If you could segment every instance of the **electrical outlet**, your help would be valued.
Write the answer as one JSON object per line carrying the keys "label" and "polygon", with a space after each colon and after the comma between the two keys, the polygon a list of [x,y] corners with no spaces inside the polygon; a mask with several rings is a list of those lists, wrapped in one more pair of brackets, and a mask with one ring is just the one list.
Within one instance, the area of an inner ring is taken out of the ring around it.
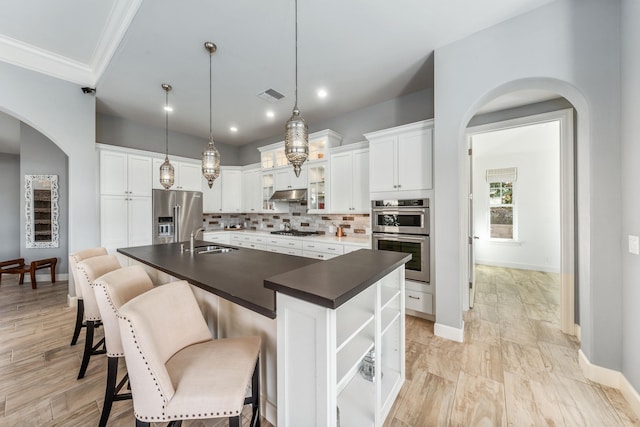
{"label": "electrical outlet", "polygon": [[640,240],[639,236],[632,235],[628,235],[628,249],[629,253],[633,254],[638,255],[640,254]]}

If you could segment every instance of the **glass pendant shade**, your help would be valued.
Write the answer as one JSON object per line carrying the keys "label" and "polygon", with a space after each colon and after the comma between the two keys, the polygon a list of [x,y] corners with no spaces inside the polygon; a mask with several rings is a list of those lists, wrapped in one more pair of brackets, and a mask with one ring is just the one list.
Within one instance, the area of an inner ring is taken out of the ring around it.
{"label": "glass pendant shade", "polygon": [[166,144],[165,159],[163,163],[160,167],[160,183],[165,189],[169,189],[173,186],[175,178],[175,172],[174,168],[169,161],[168,154],[168,116],[169,110],[168,105],[168,93],[172,90],[172,86],[168,84],[162,84],[161,87],[165,91],[166,95],[165,102],[165,126]]}
{"label": "glass pendant shade", "polygon": [[307,159],[309,154],[308,135],[308,127],[301,115],[296,105],[292,115],[285,125],[285,154],[288,160],[293,166],[296,177],[299,177],[302,165]]}
{"label": "glass pendant shade", "polygon": [[163,163],[160,167],[160,183],[165,189],[169,189],[173,186],[175,177],[175,173],[174,168],[169,161],[168,157],[165,157],[165,161]]}
{"label": "glass pendant shade", "polygon": [[220,154],[215,146],[212,138],[210,138],[209,142],[205,150],[202,154],[202,171],[203,175],[207,181],[210,189],[212,187],[215,179],[219,178],[220,172]]}

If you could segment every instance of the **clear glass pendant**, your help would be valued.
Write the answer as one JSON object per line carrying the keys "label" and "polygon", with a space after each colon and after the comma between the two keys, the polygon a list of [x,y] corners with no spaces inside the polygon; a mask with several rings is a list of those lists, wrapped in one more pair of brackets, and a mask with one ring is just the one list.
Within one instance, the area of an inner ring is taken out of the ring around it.
{"label": "clear glass pendant", "polygon": [[169,189],[173,186],[175,177],[174,168],[169,161],[168,156],[167,156],[164,161],[160,168],[160,183],[165,189]]}
{"label": "clear glass pendant", "polygon": [[219,178],[220,172],[220,154],[215,146],[212,138],[211,137],[205,151],[204,151],[202,155],[202,171],[203,175],[207,181],[210,189],[212,187],[215,179]]}
{"label": "clear glass pendant", "polygon": [[287,122],[285,126],[285,154],[288,160],[293,166],[296,177],[300,176],[301,166],[307,159],[309,154],[308,135],[308,127],[304,119],[300,116],[300,112],[296,106],[291,117]]}

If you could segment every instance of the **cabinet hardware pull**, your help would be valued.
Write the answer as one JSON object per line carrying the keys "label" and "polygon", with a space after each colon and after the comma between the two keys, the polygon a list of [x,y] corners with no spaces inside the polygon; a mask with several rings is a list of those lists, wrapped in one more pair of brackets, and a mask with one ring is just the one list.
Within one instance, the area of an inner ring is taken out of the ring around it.
{"label": "cabinet hardware pull", "polygon": [[409,295],[408,297],[412,299],[414,299],[419,300],[420,298],[421,297],[417,297]]}

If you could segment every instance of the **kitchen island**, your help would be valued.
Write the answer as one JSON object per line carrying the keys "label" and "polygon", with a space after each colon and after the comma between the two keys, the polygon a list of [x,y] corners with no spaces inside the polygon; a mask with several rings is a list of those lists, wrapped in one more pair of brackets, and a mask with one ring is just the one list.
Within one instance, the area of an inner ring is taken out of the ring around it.
{"label": "kitchen island", "polygon": [[[117,249],[119,253],[146,266],[156,284],[167,283],[175,278],[189,281],[213,333],[220,338],[244,335],[260,335],[263,341],[262,356],[262,378],[263,416],[277,426],[315,425],[336,425],[338,405],[344,420],[367,421],[363,425],[381,425],[404,380],[404,264],[410,259],[409,255],[393,252],[360,250],[326,261],[242,248],[223,253],[194,254],[181,250],[181,243]],[[363,357],[375,355],[376,382],[363,379],[358,373]],[[196,246],[204,246],[211,243],[199,241]],[[359,397],[369,396],[364,405]]]}

